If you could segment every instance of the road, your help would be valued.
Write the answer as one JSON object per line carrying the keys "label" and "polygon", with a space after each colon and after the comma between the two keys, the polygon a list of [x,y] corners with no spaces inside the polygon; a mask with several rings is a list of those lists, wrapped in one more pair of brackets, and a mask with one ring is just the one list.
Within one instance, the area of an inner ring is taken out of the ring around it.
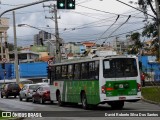
{"label": "road", "polygon": [[[104,105],[100,105],[96,108],[91,110],[83,110],[80,105],[76,106],[70,105],[68,105],[64,107],[60,107],[55,103],[52,104],[48,103],[47,103],[43,105],[36,103],[36,104],[31,102],[19,101],[18,96],[17,98],[11,97],[7,98],[9,99],[4,98],[0,98],[0,109],[4,111],[43,111],[54,111],[49,113],[56,114],[63,114],[64,112],[71,111],[71,112],[65,114],[72,114],[69,116],[75,116],[77,115],[79,117],[56,117],[56,118],[54,117],[57,120],[76,120],[74,119],[83,120],[85,119],[90,120],[101,120],[106,119],[119,120],[123,119],[124,120],[131,119],[131,120],[136,118],[137,120],[137,117],[102,117],[103,116],[105,112],[111,112],[115,113],[115,111],[110,108],[111,107],[106,104]],[[148,103],[141,101],[134,103],[130,103],[126,102],[123,110],[119,111],[120,112],[131,111],[135,112],[140,111],[160,111],[160,106],[153,104]],[[138,117],[138,119],[146,120],[146,119],[150,120],[151,119],[157,120],[160,118],[156,117]],[[34,117],[34,120],[46,120],[45,116],[44,118],[39,118],[35,119]],[[53,120],[53,117],[49,117],[48,116],[47,120]],[[62,111],[58,113],[53,112],[56,111]],[[26,120],[31,120],[31,118],[27,118]],[[85,117],[82,115],[83,113],[85,116]],[[44,113],[45,114],[49,112]],[[82,114],[77,114],[80,113]],[[97,117],[98,115],[98,119]],[[100,115],[101,117],[99,117]],[[91,116],[93,117],[90,117]]]}

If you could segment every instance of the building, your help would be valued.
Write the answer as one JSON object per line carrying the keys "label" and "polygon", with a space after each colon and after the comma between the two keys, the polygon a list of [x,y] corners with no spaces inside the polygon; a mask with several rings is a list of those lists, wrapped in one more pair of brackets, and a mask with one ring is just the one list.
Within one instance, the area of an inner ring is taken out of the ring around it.
{"label": "building", "polygon": [[118,54],[124,54],[122,53],[126,52],[127,48],[127,46],[126,46],[124,41],[120,40],[119,41],[117,37],[116,40],[113,41],[112,46],[115,51],[117,51]]}
{"label": "building", "polygon": [[[1,54],[0,58],[1,56],[1,60],[2,58],[6,58],[7,61],[9,61],[9,55],[8,44],[7,35],[7,31],[9,28],[9,22],[8,18],[0,18],[0,23],[1,21],[0,28],[0,42]],[[4,47],[5,49],[6,50],[3,49]]]}
{"label": "building", "polygon": [[64,46],[64,53],[68,56],[69,53],[73,53],[74,58],[75,57],[79,57],[82,56],[82,55],[85,51],[86,50],[84,45],[80,42],[68,42],[70,43],[65,43]]}
{"label": "building", "polygon": [[90,50],[97,45],[93,42],[82,42],[82,43],[85,47],[86,51]]}
{"label": "building", "polygon": [[50,40],[52,36],[52,34],[44,31],[39,31],[39,34],[34,35],[34,45],[43,45],[45,41]]}
{"label": "building", "polygon": [[[18,54],[18,59],[20,63],[27,63],[34,62],[38,59],[39,59],[40,54],[36,52],[28,51],[19,51]],[[14,53],[12,52],[10,52],[10,62],[14,62]]]}

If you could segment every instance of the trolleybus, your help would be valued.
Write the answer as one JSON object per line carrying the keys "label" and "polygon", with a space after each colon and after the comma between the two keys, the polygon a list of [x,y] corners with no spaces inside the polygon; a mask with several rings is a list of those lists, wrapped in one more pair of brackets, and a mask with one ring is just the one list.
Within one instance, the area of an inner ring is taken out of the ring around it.
{"label": "trolleybus", "polygon": [[107,103],[114,109],[122,109],[124,105],[124,102],[135,102],[141,99],[141,90],[140,73],[139,69],[138,58],[135,56],[124,55],[120,56],[116,55],[111,56],[101,57],[96,57],[91,59],[87,59],[71,60],[67,62],[57,63],[50,66],[49,67],[50,90],[50,96],[52,101],[58,101],[58,104],[61,106],[67,103],[81,103],[83,108],[86,109],[91,106],[95,106],[101,104]]}

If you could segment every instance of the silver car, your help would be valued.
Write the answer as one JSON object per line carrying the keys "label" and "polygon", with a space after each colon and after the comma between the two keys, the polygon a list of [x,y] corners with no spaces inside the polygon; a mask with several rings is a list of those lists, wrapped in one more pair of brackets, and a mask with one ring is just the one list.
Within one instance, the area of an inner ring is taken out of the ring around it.
{"label": "silver car", "polygon": [[27,99],[26,100],[28,103],[29,99],[32,99],[32,95],[34,90],[38,89],[41,85],[35,84],[25,84],[24,86],[19,93],[19,100],[22,101],[23,99]]}

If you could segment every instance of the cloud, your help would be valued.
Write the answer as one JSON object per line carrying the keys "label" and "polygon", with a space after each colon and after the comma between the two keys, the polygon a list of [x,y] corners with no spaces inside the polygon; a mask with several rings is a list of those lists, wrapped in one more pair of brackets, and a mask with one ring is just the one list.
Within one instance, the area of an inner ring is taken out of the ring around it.
{"label": "cloud", "polygon": [[[74,10],[58,10],[58,18],[60,15],[61,19],[58,19],[58,23],[60,35],[66,42],[71,41],[80,41],[96,39],[114,22],[117,16],[118,15],[106,13],[105,12],[107,12],[119,14],[124,14],[124,12],[129,15],[129,12],[131,8],[120,3],[115,0],[102,0],[104,1],[96,0],[77,0],[77,4],[79,2],[83,6],[76,5],[76,9]],[[21,9],[16,11],[16,24],[28,24],[36,27],[41,28],[46,31],[54,33],[55,29],[55,25],[54,21],[49,19],[45,19],[45,16],[50,17],[54,14],[49,13],[48,8],[43,8],[41,3],[33,6]],[[26,27],[17,28],[18,44],[23,44],[27,42],[27,44],[33,44],[33,35],[38,33],[39,31],[35,29],[34,29]],[[1,0],[2,3],[12,4],[16,5],[30,3],[36,1],[34,0],[29,0],[25,1],[19,0]],[[9,40],[13,43],[13,34],[12,15],[11,13],[6,16],[10,18],[10,28],[8,31]],[[140,26],[136,25],[129,25],[125,24],[122,28],[115,32],[115,34],[122,33],[125,31],[129,31],[129,30]],[[104,37],[110,34],[118,25],[114,25],[104,36]],[[117,24],[123,23],[127,18],[127,15],[126,17],[122,17],[118,20]],[[1,8],[4,10],[15,6],[3,6]],[[41,27],[46,27],[46,25],[49,25],[51,29],[43,28]],[[97,9],[100,10],[100,11],[92,10],[87,8]],[[121,0],[124,2],[128,3],[128,0]],[[49,3],[44,3],[47,4],[54,3],[56,2],[47,2]],[[20,13],[27,13],[25,14],[18,14]],[[89,8],[81,7],[85,6]],[[136,19],[132,20],[136,22]],[[36,12],[38,11],[43,11],[41,12]],[[33,12],[34,13],[29,13],[29,12]],[[101,11],[105,11],[103,12],[99,12]],[[136,1],[137,3],[137,0],[133,0]],[[85,2],[83,3],[80,2]],[[102,19],[107,19],[105,20]]]}

